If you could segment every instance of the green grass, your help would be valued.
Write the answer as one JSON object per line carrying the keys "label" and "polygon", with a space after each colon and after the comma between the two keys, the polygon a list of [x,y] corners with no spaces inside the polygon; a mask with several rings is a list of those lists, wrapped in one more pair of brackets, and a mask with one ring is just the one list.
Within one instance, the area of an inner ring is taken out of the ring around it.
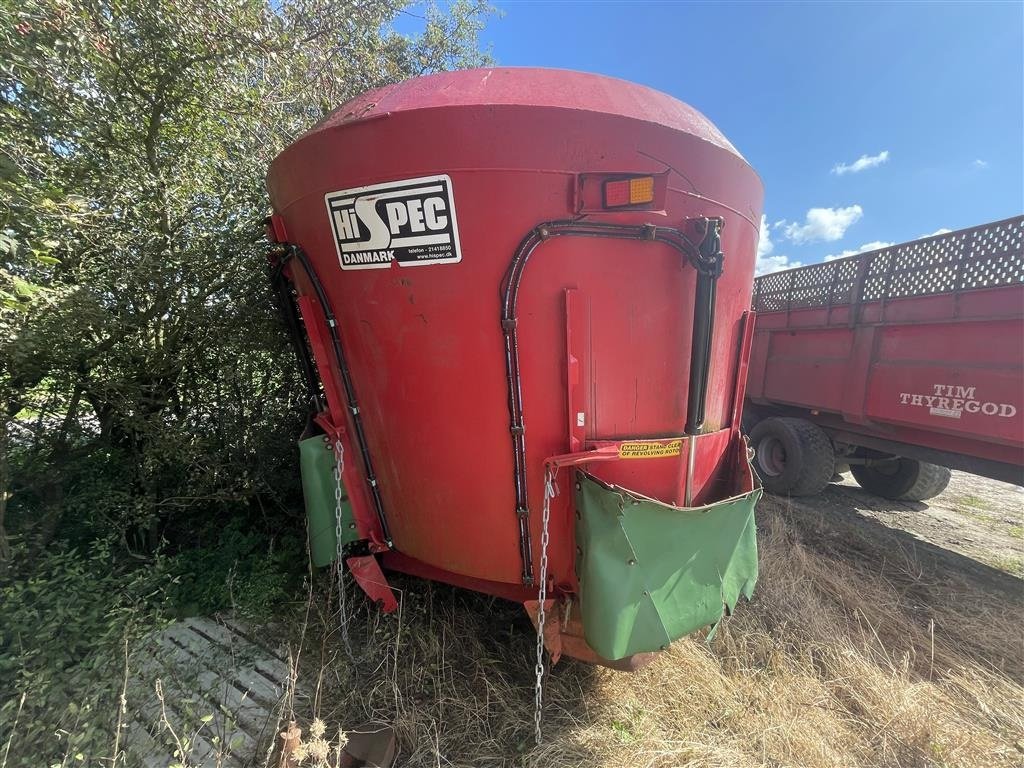
{"label": "green grass", "polygon": [[965,517],[978,522],[990,525],[999,521],[996,516],[989,514],[964,506],[957,505],[954,508],[957,513]]}
{"label": "green grass", "polygon": [[994,555],[984,558],[985,563],[993,567],[999,569],[1014,575],[1024,577],[1024,557],[1013,555],[1003,555]]}
{"label": "green grass", "polygon": [[643,734],[644,710],[635,704],[628,704],[621,713],[622,717],[611,720],[611,728],[621,743],[631,743],[639,741]]}
{"label": "green grass", "polygon": [[974,496],[968,495],[959,498],[957,501],[961,504],[977,509],[986,510],[990,509],[991,507],[990,503],[985,499]]}
{"label": "green grass", "polygon": [[[75,547],[56,541],[40,553],[32,551],[22,537],[11,537],[15,552],[0,583],[0,722],[0,768],[31,768],[51,766],[110,768],[111,734],[117,731],[119,689],[125,669],[125,647],[177,617],[208,614],[221,610],[259,621],[277,614],[297,593],[307,568],[298,534],[275,537],[243,529],[239,520],[228,520],[207,547],[157,555],[144,564],[124,556],[116,539],[106,539]],[[4,728],[19,718],[8,759],[4,749],[13,732]]]}

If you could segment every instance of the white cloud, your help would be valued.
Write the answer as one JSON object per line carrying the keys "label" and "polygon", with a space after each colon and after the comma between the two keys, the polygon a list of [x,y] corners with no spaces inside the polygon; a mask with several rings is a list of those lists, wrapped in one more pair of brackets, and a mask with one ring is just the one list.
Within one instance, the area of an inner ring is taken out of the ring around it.
{"label": "white cloud", "polygon": [[760,223],[759,233],[759,237],[757,245],[757,257],[760,258],[769,254],[773,251],[774,245],[770,238],[770,234],[765,215],[762,215]]}
{"label": "white cloud", "polygon": [[862,217],[863,211],[860,205],[853,205],[842,208],[812,208],[807,212],[804,224],[785,222],[783,230],[785,237],[798,244],[819,241],[833,242],[841,239],[848,228]]}
{"label": "white cloud", "polygon": [[787,269],[794,268],[802,266],[802,262],[796,261],[790,261],[788,256],[782,255],[776,255],[772,256],[757,257],[755,269],[755,276],[758,276]]}
{"label": "white cloud", "polygon": [[878,154],[873,156],[863,155],[851,164],[837,163],[832,169],[832,173],[836,175],[843,175],[849,173],[858,173],[864,170],[876,167],[887,162],[889,158],[889,150],[883,150]]}
{"label": "white cloud", "polygon": [[862,244],[858,249],[848,249],[836,254],[831,254],[824,257],[823,261],[830,261],[847,257],[870,251],[884,249],[895,244],[891,242],[881,241],[873,241],[868,243]]}
{"label": "white cloud", "polygon": [[936,236],[946,234],[952,232],[952,230],[947,228],[941,228],[931,233],[919,235],[918,239],[922,239]]}
{"label": "white cloud", "polygon": [[980,159],[975,159],[972,164],[974,168],[982,169],[988,167],[989,163],[987,161]]}
{"label": "white cloud", "polygon": [[770,256],[774,250],[774,244],[770,237],[770,229],[765,215],[762,215],[759,231],[759,237],[757,247],[757,256],[755,270],[755,275],[761,275],[786,269],[801,266],[800,262],[790,262],[788,256],[782,255]]}

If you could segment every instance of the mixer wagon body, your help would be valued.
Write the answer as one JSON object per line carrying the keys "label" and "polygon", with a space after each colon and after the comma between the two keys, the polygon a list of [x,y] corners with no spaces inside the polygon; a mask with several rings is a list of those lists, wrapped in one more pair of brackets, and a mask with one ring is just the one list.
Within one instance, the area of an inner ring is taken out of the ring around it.
{"label": "mixer wagon body", "polygon": [[[548,648],[597,661],[628,661],[720,618],[757,580],[753,509],[758,493],[738,425],[752,325],[748,312],[763,186],[749,165],[703,115],[667,95],[630,83],[582,73],[532,69],[486,69],[430,75],[371,91],[342,106],[276,158],[269,173],[276,275],[295,301],[292,325],[313,357],[307,368],[316,418],[301,443],[312,556],[321,565],[336,557],[338,516],[343,558],[371,597],[393,604],[377,565],[523,602],[534,617],[560,605],[559,628],[545,632]],[[335,505],[333,471],[340,466],[345,498]]]}
{"label": "mixer wagon body", "polygon": [[1024,485],[1024,217],[1016,217],[757,278],[754,297],[757,320],[747,393],[749,401],[744,417],[757,453],[755,465],[769,491],[801,495],[819,492],[838,469],[848,465],[861,486],[879,495],[920,501],[942,492],[951,467]]}

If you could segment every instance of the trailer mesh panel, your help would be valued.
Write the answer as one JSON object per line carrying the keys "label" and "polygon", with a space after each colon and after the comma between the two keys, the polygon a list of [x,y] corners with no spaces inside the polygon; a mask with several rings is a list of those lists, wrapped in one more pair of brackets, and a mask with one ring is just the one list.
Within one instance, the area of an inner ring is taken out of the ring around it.
{"label": "trailer mesh panel", "polygon": [[755,279],[753,307],[757,312],[773,312],[947,293],[993,287],[1024,282],[1024,216],[895,245],[882,249],[795,269],[764,275]]}

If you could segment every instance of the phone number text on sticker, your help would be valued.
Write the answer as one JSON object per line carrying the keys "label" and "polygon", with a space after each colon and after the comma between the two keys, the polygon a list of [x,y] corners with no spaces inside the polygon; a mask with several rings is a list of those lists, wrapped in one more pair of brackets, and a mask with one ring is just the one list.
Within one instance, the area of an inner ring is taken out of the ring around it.
{"label": "phone number text on sticker", "polygon": [[388,268],[394,261],[403,266],[456,263],[462,260],[451,180],[446,174],[383,183],[328,193],[325,198],[341,268],[346,270]]}

